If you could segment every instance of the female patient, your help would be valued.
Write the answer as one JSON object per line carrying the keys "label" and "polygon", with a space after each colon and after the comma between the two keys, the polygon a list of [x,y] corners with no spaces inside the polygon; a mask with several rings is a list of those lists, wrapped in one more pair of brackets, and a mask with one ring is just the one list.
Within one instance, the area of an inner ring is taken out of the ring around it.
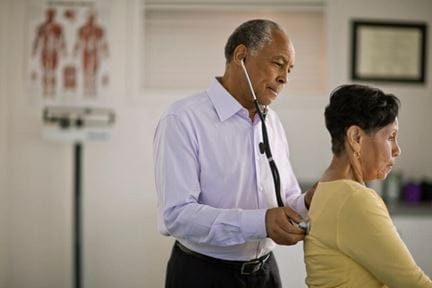
{"label": "female patient", "polygon": [[324,173],[318,184],[309,212],[311,228],[304,244],[305,259],[307,274],[306,282],[309,287],[359,287],[363,288],[388,287],[413,288],[417,287],[428,288],[432,287],[432,282],[416,264],[397,232],[382,200],[375,191],[366,187],[365,181],[385,179],[395,163],[395,159],[401,152],[397,142],[399,100],[391,94],[385,94],[380,90],[360,85],[346,85],[338,88],[331,95],[330,102],[325,111],[326,126],[331,135],[333,158],[330,165]]}

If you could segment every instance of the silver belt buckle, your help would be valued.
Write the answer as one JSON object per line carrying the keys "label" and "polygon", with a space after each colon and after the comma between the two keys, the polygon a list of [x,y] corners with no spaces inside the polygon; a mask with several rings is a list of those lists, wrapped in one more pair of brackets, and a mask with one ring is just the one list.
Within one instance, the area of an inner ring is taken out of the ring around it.
{"label": "silver belt buckle", "polygon": [[[253,260],[255,261],[246,262],[242,264],[241,270],[241,274],[244,275],[249,275],[254,273],[260,270],[263,264],[263,262],[259,260]],[[247,271],[250,270],[246,268],[249,266],[252,266],[252,270],[251,271]]]}

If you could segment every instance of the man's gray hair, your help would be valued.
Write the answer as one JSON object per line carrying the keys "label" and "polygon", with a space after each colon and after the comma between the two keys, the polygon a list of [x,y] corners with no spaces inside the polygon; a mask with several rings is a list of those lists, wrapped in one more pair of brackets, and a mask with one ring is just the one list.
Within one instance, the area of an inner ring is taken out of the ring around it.
{"label": "man's gray hair", "polygon": [[256,19],[254,20],[250,20],[242,24],[238,27],[235,30],[230,36],[225,46],[225,53],[226,63],[231,62],[235,48],[241,44],[245,45],[248,49],[252,50],[252,53],[257,51],[261,49],[265,44],[272,41],[272,32],[275,30],[283,31],[283,29],[276,23],[270,20],[260,19]]}

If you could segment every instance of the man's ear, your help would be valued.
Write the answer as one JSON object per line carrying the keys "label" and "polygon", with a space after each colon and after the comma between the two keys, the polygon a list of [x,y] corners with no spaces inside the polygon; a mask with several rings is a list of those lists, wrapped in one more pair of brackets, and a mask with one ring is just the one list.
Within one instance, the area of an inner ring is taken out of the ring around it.
{"label": "man's ear", "polygon": [[348,145],[349,145],[353,152],[360,152],[364,135],[364,131],[360,127],[356,125],[352,125],[347,129],[346,136],[346,140]]}
{"label": "man's ear", "polygon": [[237,65],[241,65],[241,60],[244,60],[246,57],[248,53],[248,50],[246,46],[242,44],[239,44],[235,49],[233,53],[233,63],[234,61]]}

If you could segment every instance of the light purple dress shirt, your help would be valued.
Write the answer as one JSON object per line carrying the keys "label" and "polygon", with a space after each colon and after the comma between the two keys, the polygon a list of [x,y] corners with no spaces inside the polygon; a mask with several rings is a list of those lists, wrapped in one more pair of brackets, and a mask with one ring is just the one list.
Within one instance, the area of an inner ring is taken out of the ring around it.
{"label": "light purple dress shirt", "polygon": [[[215,79],[207,91],[195,95],[181,100],[171,105],[168,110],[161,118],[155,133],[154,140],[155,177],[158,196],[158,228],[163,235],[172,235],[185,246],[196,252],[220,259],[244,261],[259,257],[268,253],[274,248],[274,242],[266,237],[265,214],[268,208],[277,207],[272,175],[266,156],[260,153],[258,144],[262,141],[261,122],[257,114],[252,122],[248,111]],[[307,210],[289,160],[289,152],[284,130],[276,113],[269,109],[267,114],[266,121],[272,153],[280,173],[282,198],[285,204],[305,217]]]}

